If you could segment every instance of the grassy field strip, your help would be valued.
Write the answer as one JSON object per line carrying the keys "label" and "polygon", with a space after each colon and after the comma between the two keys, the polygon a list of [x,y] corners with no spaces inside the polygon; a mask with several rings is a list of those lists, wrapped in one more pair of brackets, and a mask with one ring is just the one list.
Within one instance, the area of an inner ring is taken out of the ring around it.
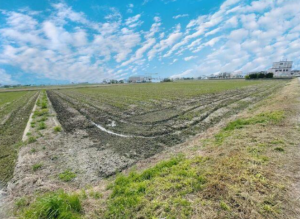
{"label": "grassy field strip", "polygon": [[24,142],[28,140],[28,135],[27,135],[29,131],[31,126],[32,118],[36,109],[37,105],[37,101],[38,101],[40,97],[40,92],[36,100],[33,108],[30,115],[25,129],[22,137],[22,141]]}
{"label": "grassy field strip", "polygon": [[22,98],[18,98],[18,101],[13,103],[13,108],[10,108],[11,112],[5,112],[5,114],[9,113],[9,117],[5,121],[5,123],[0,126],[0,148],[1,152],[0,163],[0,182],[6,184],[7,182],[12,176],[17,155],[18,148],[21,146],[22,135],[27,124],[27,120],[33,107],[35,100],[37,97],[37,92],[25,92]]}
{"label": "grassy field strip", "polygon": [[14,111],[18,110],[18,102],[25,98],[30,93],[26,92],[17,92],[15,93],[11,93],[10,95],[6,95],[0,94],[0,100],[2,103],[2,105],[0,107],[0,124],[3,125],[8,120],[10,116]]}

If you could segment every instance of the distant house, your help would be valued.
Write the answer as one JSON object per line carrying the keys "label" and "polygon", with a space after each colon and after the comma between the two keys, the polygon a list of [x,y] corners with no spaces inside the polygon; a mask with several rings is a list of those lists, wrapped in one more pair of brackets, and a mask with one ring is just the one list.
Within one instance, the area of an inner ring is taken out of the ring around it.
{"label": "distant house", "polygon": [[220,72],[220,73],[212,75],[211,74],[211,78],[225,79],[230,78],[231,74],[228,72]]}
{"label": "distant house", "polygon": [[290,76],[291,76],[291,71],[293,62],[291,61],[281,61],[277,62],[273,62],[272,68],[269,69],[268,72],[273,73],[275,77]]}
{"label": "distant house", "polygon": [[148,83],[152,81],[152,78],[151,77],[139,76],[131,76],[133,77],[129,77],[128,82],[131,83]]}

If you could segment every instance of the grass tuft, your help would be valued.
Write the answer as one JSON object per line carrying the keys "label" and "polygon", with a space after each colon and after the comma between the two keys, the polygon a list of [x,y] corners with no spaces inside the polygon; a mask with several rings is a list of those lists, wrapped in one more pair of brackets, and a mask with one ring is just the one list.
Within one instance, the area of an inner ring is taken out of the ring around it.
{"label": "grass tuft", "polygon": [[46,124],[44,122],[40,122],[38,128],[38,130],[41,130],[46,129]]}
{"label": "grass tuft", "polygon": [[71,195],[66,193],[62,191],[57,191],[59,192],[54,192],[46,194],[37,198],[33,203],[28,206],[30,207],[25,208],[21,214],[21,218],[30,219],[80,219],[81,217],[82,209],[81,202],[78,195]]}
{"label": "grass tuft", "polygon": [[32,167],[32,169],[34,172],[37,171],[37,170],[42,168],[42,164],[40,163],[36,163],[38,164],[34,164]]}
{"label": "grass tuft", "polygon": [[55,133],[60,132],[61,132],[62,129],[61,126],[56,126],[53,128],[54,132],[57,132]]}
{"label": "grass tuft", "polygon": [[75,177],[76,179],[76,174],[73,172],[69,170],[67,170],[59,174],[59,179],[65,182],[67,182],[72,181]]}
{"label": "grass tuft", "polygon": [[37,139],[35,137],[31,136],[28,138],[28,144],[30,144],[36,142]]}
{"label": "grass tuft", "polygon": [[231,209],[225,202],[221,201],[220,204],[221,209],[227,211],[229,211]]}

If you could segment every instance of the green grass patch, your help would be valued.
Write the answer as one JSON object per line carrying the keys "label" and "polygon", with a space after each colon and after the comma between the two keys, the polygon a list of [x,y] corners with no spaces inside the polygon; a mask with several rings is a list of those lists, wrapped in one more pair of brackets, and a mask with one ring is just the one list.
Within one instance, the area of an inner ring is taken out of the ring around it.
{"label": "green grass patch", "polygon": [[76,179],[76,174],[73,172],[69,170],[67,170],[59,174],[59,179],[65,182],[67,182],[72,181],[75,177]]}
{"label": "green grass patch", "polygon": [[40,118],[36,121],[40,122],[44,122],[48,119],[47,116],[44,116]]}
{"label": "green grass patch", "polygon": [[166,161],[164,161],[140,173],[133,171],[127,176],[119,175],[111,186],[112,191],[105,214],[105,218],[133,218],[138,213],[145,218],[178,218],[179,214],[181,218],[190,218],[192,211],[191,204],[185,195],[201,190],[206,182],[206,178],[202,175],[201,168],[198,167],[207,160],[201,157],[197,157],[190,160],[183,157],[184,156],[179,156]]}
{"label": "green grass patch", "polygon": [[40,122],[38,126],[38,130],[41,130],[46,129],[46,124],[44,122]]}
{"label": "green grass patch", "polygon": [[221,209],[227,211],[229,211],[231,209],[225,202],[221,201],[220,204]]}
{"label": "green grass patch", "polygon": [[61,126],[56,126],[53,128],[54,132],[61,132],[62,130]]}
{"label": "green grass patch", "polygon": [[221,144],[224,140],[226,138],[230,136],[232,131],[243,128],[250,125],[271,123],[276,124],[281,121],[284,117],[284,112],[282,111],[275,111],[271,112],[265,112],[249,118],[238,119],[234,121],[231,122],[217,134],[215,136],[216,143]]}
{"label": "green grass patch", "polygon": [[43,109],[47,109],[48,108],[46,100],[45,102],[44,100],[41,104],[41,108]]}
{"label": "green grass patch", "polygon": [[33,116],[36,117],[43,116],[47,116],[49,112],[49,110],[47,109],[40,109],[42,110],[37,110],[35,111]]}
{"label": "green grass patch", "polygon": [[30,144],[36,142],[37,139],[33,136],[30,136],[27,141],[29,145]]}
{"label": "green grass patch", "polygon": [[39,197],[31,204],[23,210],[20,216],[25,219],[80,219],[81,217],[82,209],[81,202],[78,195],[71,195],[66,193],[62,191],[57,191],[59,192],[54,192],[45,194]]}
{"label": "green grass patch", "polygon": [[32,169],[34,172],[42,168],[42,164],[40,163],[36,163],[38,164],[34,164],[32,167]]}
{"label": "green grass patch", "polygon": [[285,114],[281,111],[275,111],[273,112],[268,112],[262,113],[250,118],[242,119],[238,119],[234,121],[229,123],[223,130],[226,131],[230,131],[243,128],[248,125],[260,124],[264,124],[269,122],[276,123],[282,120],[284,115]]}

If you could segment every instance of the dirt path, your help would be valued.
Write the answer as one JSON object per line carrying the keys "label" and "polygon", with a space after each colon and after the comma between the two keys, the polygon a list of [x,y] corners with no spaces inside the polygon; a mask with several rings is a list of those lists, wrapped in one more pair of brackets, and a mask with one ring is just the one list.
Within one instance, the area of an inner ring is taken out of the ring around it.
{"label": "dirt path", "polygon": [[32,118],[35,110],[36,110],[37,105],[36,105],[38,100],[40,96],[41,95],[39,95],[36,100],[34,106],[32,110],[29,118],[25,129],[22,137],[22,141],[25,142],[28,138],[27,133],[29,132],[30,128],[30,123],[32,122]]}

